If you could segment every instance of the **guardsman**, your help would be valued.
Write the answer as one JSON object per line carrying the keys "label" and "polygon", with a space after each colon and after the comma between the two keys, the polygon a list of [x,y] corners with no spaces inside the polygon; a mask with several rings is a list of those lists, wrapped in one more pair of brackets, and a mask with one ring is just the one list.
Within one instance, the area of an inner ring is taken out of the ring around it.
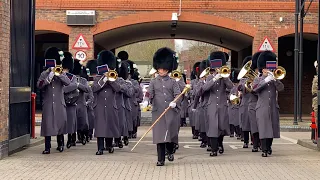
{"label": "guardsman", "polygon": [[284,87],[283,83],[275,78],[269,67],[267,66],[268,62],[277,62],[277,56],[273,52],[269,51],[265,51],[260,54],[257,63],[259,70],[262,75],[254,80],[253,85],[253,91],[258,94],[258,99],[256,107],[256,115],[259,132],[259,134],[261,141],[262,148],[263,154],[262,152],[262,157],[266,157],[272,154],[272,150],[271,145],[272,147],[273,138],[280,138],[280,133],[279,110],[279,106],[277,101],[278,97],[278,91],[283,91]]}
{"label": "guardsman", "polygon": [[94,127],[94,123],[95,117],[94,113],[95,101],[95,95],[92,91],[92,87],[94,80],[93,80],[94,78],[97,74],[97,60],[93,59],[95,60],[89,60],[86,65],[86,70],[89,77],[88,76],[88,81],[90,88],[88,93],[85,93],[86,104],[87,108],[88,119],[89,125],[89,129],[87,141],[88,143],[90,139],[91,140],[92,140]]}
{"label": "guardsman", "polygon": [[[223,77],[219,72],[215,71],[213,74],[209,75],[205,83],[202,88],[204,92],[209,91],[210,95],[208,102],[208,112],[207,110],[208,122],[207,121],[208,128],[207,135],[209,138],[210,143],[212,152],[211,151],[210,156],[217,156],[218,149],[221,154],[224,152],[223,141],[224,135],[229,135],[230,130],[229,127],[227,101],[227,96],[226,89],[232,89],[233,85],[229,77]],[[214,61],[219,62],[220,60],[222,66],[226,65],[226,61],[227,61],[225,53],[219,51],[213,52],[209,55],[210,61]]]}
{"label": "guardsman", "polygon": [[[67,122],[66,104],[65,104],[63,88],[64,86],[68,86],[71,82],[65,73],[54,72],[54,68],[48,68],[46,71],[42,72],[37,82],[37,87],[42,90],[43,96],[42,118],[41,129],[41,136],[45,136],[45,150],[41,153],[46,154],[50,154],[51,142],[51,136],[57,136],[58,149],[61,153],[64,149],[64,134],[66,134]],[[51,47],[46,50],[45,55],[45,59],[51,59],[56,61],[56,65],[60,65],[63,58],[63,52],[59,49],[55,47]]]}
{"label": "guardsman", "polygon": [[[103,75],[94,78],[94,82],[92,86],[92,91],[97,94],[97,104],[95,108],[95,132],[94,134],[97,139],[98,150],[95,155],[102,155],[104,149],[112,153],[114,152],[114,148],[112,146],[112,141],[114,137],[120,137],[121,134],[118,128],[119,126],[118,108],[117,104],[115,100],[117,93],[121,91],[121,87],[118,81],[113,78],[114,77],[109,77],[108,73],[99,73]],[[100,66],[107,65],[108,71],[115,70],[117,69],[117,61],[114,55],[111,51],[104,50],[99,53],[98,58],[98,65]],[[106,142],[106,148],[104,148],[104,138]]]}
{"label": "guardsman", "polygon": [[233,103],[237,97],[240,101],[240,97],[238,95],[238,85],[239,81],[237,78],[239,71],[238,69],[232,69],[231,71],[230,80],[231,80],[233,84],[233,88],[230,90],[229,97],[228,115],[229,117],[230,135],[230,137],[234,137],[235,132],[238,137],[239,133],[239,104]]}
{"label": "guardsman", "polygon": [[[312,102],[312,106],[314,113],[315,111],[315,116],[316,120],[317,120],[318,106],[317,91],[318,93],[318,63],[316,60],[314,63],[314,66],[316,70],[316,74],[313,79],[312,84],[312,95],[313,97]],[[315,121],[317,122],[319,121]]]}
{"label": "guardsman", "polygon": [[158,74],[156,78],[151,80],[147,94],[147,97],[150,101],[152,105],[152,117],[153,121],[157,120],[159,116],[163,113],[166,108],[170,106],[171,108],[155,125],[153,129],[153,143],[157,145],[157,149],[158,159],[157,166],[163,166],[165,163],[165,158],[166,148],[168,151],[168,160],[173,161],[174,159],[173,150],[175,142],[171,141],[178,135],[178,129],[175,125],[177,120],[179,116],[179,110],[177,106],[178,102],[173,102],[174,98],[178,96],[181,92],[179,86],[175,80],[169,77],[168,73],[170,73],[174,68],[174,64],[177,60],[176,56],[174,51],[170,49],[165,47],[166,48],[160,48],[155,54],[153,58],[153,67],[157,70]]}
{"label": "guardsman", "polygon": [[[241,78],[238,86],[238,90],[240,93],[241,99],[241,103],[239,109],[239,117],[241,125],[242,132],[244,140],[244,143],[243,148],[248,148],[249,139],[251,127],[250,125],[249,114],[248,109],[249,111],[249,99],[251,95],[250,92],[247,91],[245,87],[245,82],[249,79],[245,78]],[[243,60],[242,67],[243,67],[247,62],[252,60],[252,56],[248,56]]]}
{"label": "guardsman", "polygon": [[188,94],[190,95],[188,96],[190,100],[189,107],[189,123],[191,127],[192,131],[193,139],[198,139],[198,132],[196,132],[195,127],[195,115],[194,111],[192,111],[195,101],[195,93],[196,86],[199,81],[200,72],[199,65],[200,67],[200,62],[196,62],[193,66],[193,70],[191,73],[191,78],[190,76],[191,82],[191,89]]}
{"label": "guardsman", "polygon": [[64,71],[70,80],[71,82],[68,86],[64,86],[63,88],[65,101],[66,105],[67,119],[67,128],[68,138],[67,142],[66,147],[69,148],[72,146],[76,146],[76,140],[77,124],[76,103],[79,96],[78,84],[76,76],[70,73],[71,72],[73,71],[74,67],[74,60],[71,53],[69,52],[64,52],[64,58],[62,62],[62,66]]}
{"label": "guardsman", "polygon": [[[142,87],[140,85],[142,78],[140,77],[140,73],[136,64],[133,64],[134,70],[134,72],[132,78],[135,81],[139,83],[135,86],[137,86],[137,90],[139,90],[135,93],[137,102],[138,104],[137,108],[138,110],[137,123],[133,133],[133,138],[136,138],[137,136],[137,132],[139,125],[140,127],[141,121],[141,112],[140,103],[142,103],[144,94],[143,93]],[[134,81],[133,84],[136,84]]]}
{"label": "guardsman", "polygon": [[[196,108],[196,120],[197,118],[196,125],[196,130],[200,133],[201,143],[200,147],[202,148],[206,148],[208,144],[207,131],[208,124],[205,124],[208,122],[207,109],[208,101],[210,96],[210,92],[208,91],[204,91],[203,88],[204,85],[208,76],[205,76],[199,81],[195,90],[196,92],[196,97],[195,99],[196,101],[194,105],[194,108]],[[209,68],[209,61],[207,60],[203,60],[200,64],[200,72],[206,71],[205,70],[208,66]],[[210,148],[207,149],[210,150]]]}
{"label": "guardsman", "polygon": [[[254,92],[250,92],[249,95],[250,95],[249,100],[249,118],[251,127],[251,131],[253,138],[253,147],[252,152],[257,152],[259,151],[260,143],[258,126],[256,116],[256,106],[258,99],[258,97],[256,93]],[[254,54],[252,58],[252,62],[251,69],[257,74],[259,74],[259,71],[257,67],[257,61],[261,53],[262,52],[258,52]]]}
{"label": "guardsman", "polygon": [[86,78],[85,78],[87,75],[83,66],[81,65],[79,60],[75,59],[74,62],[74,66],[73,73],[76,77],[78,86],[79,93],[79,97],[76,102],[77,106],[77,133],[78,139],[77,143],[81,143],[85,145],[87,141],[86,137],[88,137],[89,126],[87,110],[85,95],[85,93],[89,93],[90,89],[89,85]]}
{"label": "guardsman", "polygon": [[[180,122],[180,126],[182,127],[187,125],[186,120],[188,113],[188,97],[186,94],[183,98],[181,105],[180,118],[181,119]],[[182,77],[178,82],[180,89],[183,89],[187,83],[186,80],[186,76],[183,72]]]}

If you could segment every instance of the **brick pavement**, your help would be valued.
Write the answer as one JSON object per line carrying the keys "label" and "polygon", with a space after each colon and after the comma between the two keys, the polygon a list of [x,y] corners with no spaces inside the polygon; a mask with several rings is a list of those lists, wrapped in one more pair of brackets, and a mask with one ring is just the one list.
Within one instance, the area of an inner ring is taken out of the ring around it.
{"label": "brick pavement", "polygon": [[[190,128],[182,128],[180,135],[180,148],[175,155],[175,162],[166,162],[166,166],[162,167],[156,167],[156,150],[154,145],[152,145],[152,136],[151,132],[133,152],[129,152],[135,143],[131,142],[128,147],[121,149],[116,149],[114,154],[105,153],[103,156],[96,156],[96,143],[95,139],[85,146],[79,145],[60,153],[55,150],[56,142],[52,143],[52,153],[49,155],[42,155],[43,145],[32,147],[18,153],[12,155],[0,161],[0,179],[10,180],[11,179],[79,179],[115,179],[119,180],[124,179],[162,179],[207,179],[298,179],[319,179],[320,175],[316,173],[320,164],[320,159],[319,152],[304,148],[294,143],[295,137],[295,133],[282,133],[284,139],[278,139],[274,141],[273,150],[274,152],[272,156],[267,158],[262,158],[260,153],[252,153],[250,148],[246,149],[241,148],[242,143],[234,138],[225,137],[225,153],[216,157],[209,157],[209,153],[199,147],[199,142],[190,138]],[[139,136],[146,130],[146,127],[141,127]]]}

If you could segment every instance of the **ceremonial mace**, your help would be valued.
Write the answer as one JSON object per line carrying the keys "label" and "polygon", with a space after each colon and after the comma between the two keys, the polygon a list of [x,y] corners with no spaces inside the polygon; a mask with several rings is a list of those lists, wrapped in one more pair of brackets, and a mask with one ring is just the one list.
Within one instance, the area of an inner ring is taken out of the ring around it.
{"label": "ceremonial mace", "polygon": [[[140,142],[147,134],[154,126],[164,115],[169,109],[171,109],[170,105],[169,107],[167,107],[164,111],[159,117],[150,127],[139,140],[131,150],[132,152],[135,148]],[[191,87],[189,84],[187,84],[184,89],[184,90],[172,101],[176,103],[179,98],[183,95],[189,91],[190,91]]]}

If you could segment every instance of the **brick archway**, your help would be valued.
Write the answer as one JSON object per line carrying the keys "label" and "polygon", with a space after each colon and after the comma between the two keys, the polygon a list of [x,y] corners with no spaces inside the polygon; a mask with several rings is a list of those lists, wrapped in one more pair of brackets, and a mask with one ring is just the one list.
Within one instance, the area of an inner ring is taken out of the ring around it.
{"label": "brick archway", "polygon": [[[94,35],[110,30],[122,27],[136,24],[145,23],[165,21],[171,21],[171,12],[144,12],[142,13],[132,14],[127,16],[123,16],[101,22],[91,29],[91,31]],[[247,24],[243,23],[227,18],[216,16],[199,13],[183,12],[179,18],[179,21],[192,22],[205,24],[217,26],[229,29],[245,34],[249,36],[254,37],[257,31],[256,28]]]}
{"label": "brick archway", "polygon": [[71,33],[71,28],[66,25],[66,24],[53,21],[43,20],[41,20],[37,19],[35,25],[35,30],[38,31],[42,30],[47,31],[52,31],[62,33],[68,35]]}
{"label": "brick archway", "polygon": [[[296,33],[295,32],[295,26],[294,25],[284,28],[277,29],[275,30],[277,34],[278,38],[280,38],[280,37],[292,34]],[[304,33],[318,34],[318,25],[316,24],[304,24]]]}

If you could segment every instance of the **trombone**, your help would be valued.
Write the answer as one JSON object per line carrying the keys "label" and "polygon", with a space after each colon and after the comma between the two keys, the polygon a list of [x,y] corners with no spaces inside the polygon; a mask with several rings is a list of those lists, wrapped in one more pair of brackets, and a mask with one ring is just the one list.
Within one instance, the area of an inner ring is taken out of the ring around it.
{"label": "trombone", "polygon": [[[216,72],[220,73],[222,77],[226,78],[230,76],[231,72],[230,68],[227,66],[223,66],[219,68],[214,69],[216,70]],[[200,74],[200,78],[207,77],[210,73],[211,68],[209,67],[208,67]]]}
{"label": "trombone", "polygon": [[247,91],[250,92],[251,92],[253,88],[252,89],[252,84],[255,78],[258,77],[258,74],[251,69],[252,61],[253,60],[251,60],[247,62],[240,71],[237,78],[239,80],[245,77],[246,79],[247,77],[247,79],[244,85]]}
{"label": "trombone", "polygon": [[176,79],[174,80],[179,81],[181,79],[182,75],[182,73],[180,71],[176,70],[175,70],[171,73],[170,77],[171,75],[171,78]]}
{"label": "trombone", "polygon": [[115,81],[118,77],[118,73],[114,70],[110,70],[104,74],[108,79],[110,81]]}

